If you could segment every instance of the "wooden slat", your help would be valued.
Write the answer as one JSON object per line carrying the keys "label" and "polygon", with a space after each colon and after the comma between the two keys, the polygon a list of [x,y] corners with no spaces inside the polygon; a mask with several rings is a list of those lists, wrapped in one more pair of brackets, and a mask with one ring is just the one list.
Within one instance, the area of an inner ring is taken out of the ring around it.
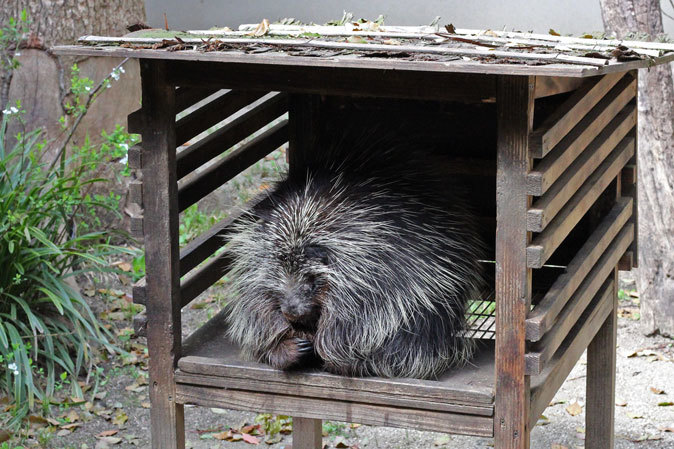
{"label": "wooden slat", "polygon": [[248,411],[254,411],[297,416],[305,418],[361,423],[371,425],[399,427],[489,437],[493,436],[493,419],[489,417],[380,406],[354,402],[337,401],[245,391],[229,390],[180,384],[177,387],[177,399],[180,403]]}
{"label": "wooden slat", "polygon": [[222,153],[237,143],[243,140],[287,111],[287,94],[276,94],[270,98],[208,136],[196,142],[180,152],[177,157],[177,173],[178,179],[182,178],[199,167]]}
{"label": "wooden slat", "polygon": [[127,155],[128,159],[128,165],[130,169],[142,169],[142,150],[141,145],[137,144],[129,148]]}
{"label": "wooden slat", "polygon": [[131,236],[135,239],[144,239],[144,218],[141,214],[140,216],[131,216],[129,222],[130,232]]}
{"label": "wooden slat", "polygon": [[144,277],[133,284],[132,289],[132,297],[134,304],[145,305],[147,300],[146,287],[146,278]]}
{"label": "wooden slat", "polygon": [[293,419],[292,446],[295,449],[323,449],[322,438],[322,423],[321,419],[302,418],[296,415]]}
{"label": "wooden slat", "polygon": [[142,337],[147,337],[147,316],[144,312],[139,314],[136,314],[133,318],[133,327],[135,336]]}
{"label": "wooden slat", "polygon": [[586,310],[578,324],[571,332],[554,358],[541,375],[532,378],[531,399],[529,425],[533,427],[575,365],[578,360],[613,309],[612,288],[599,302],[597,306]]}
{"label": "wooden slat", "polygon": [[536,81],[536,86],[534,95],[536,99],[568,92],[575,90],[581,87],[585,82],[583,78],[548,76],[537,76]]}
{"label": "wooden slat", "polygon": [[541,268],[556,249],[576,225],[599,196],[618,175],[620,171],[633,155],[635,145],[634,138],[626,137],[611,154],[586,181],[545,229],[545,230],[536,236],[527,250],[527,265],[531,268]]}
{"label": "wooden slat", "polygon": [[138,205],[142,208],[143,201],[142,196],[142,182],[136,180],[129,183],[129,201]]}
{"label": "wooden slat", "polygon": [[569,301],[552,328],[526,355],[527,372],[531,375],[539,375],[577,322],[579,318],[598,292],[608,288],[606,284],[612,284],[612,280],[606,281],[606,275],[607,271],[609,279],[618,261],[631,241],[630,236],[620,235],[625,240],[616,242],[609,250],[610,254],[605,255],[602,259],[579,288],[573,298]]}
{"label": "wooden slat", "polygon": [[[559,177],[596,137],[634,97],[636,93],[636,81],[631,77],[627,76],[619,81],[611,90],[555,147],[547,156],[537,163],[532,173],[541,173],[537,176],[532,174],[528,176],[528,193],[532,195],[542,195]],[[541,188],[535,191],[531,186],[537,184],[541,183]],[[543,181],[537,179],[542,177]]]}
{"label": "wooden slat", "polygon": [[260,91],[231,90],[193,111],[176,122],[176,141],[178,145],[182,144],[225,119],[243,108],[259,99],[269,92]]}
{"label": "wooden slat", "polygon": [[180,281],[180,301],[181,307],[185,307],[194,299],[225,275],[232,263],[232,259],[229,254],[225,253],[213,258],[197,269],[191,272]]}
{"label": "wooden slat", "polygon": [[550,330],[558,315],[569,299],[584,280],[617,235],[632,216],[633,212],[633,202],[631,198],[621,198],[580,249],[567,267],[565,273],[560,275],[542,299],[531,312],[526,321],[526,338],[530,341],[538,341]]}
{"label": "wooden slat", "polygon": [[227,338],[226,308],[188,337],[184,344],[184,355],[178,363],[179,371],[175,374],[181,382],[204,385],[290,395],[320,397],[326,399],[348,401],[360,401],[395,406],[414,406],[411,408],[429,408],[435,405],[449,407],[448,410],[487,415],[493,412],[494,354],[492,344],[483,345],[469,365],[449,370],[434,380],[399,378],[388,379],[373,377],[344,377],[321,371],[300,371],[290,373],[274,369],[268,365],[242,359],[239,347]]}
{"label": "wooden slat", "polygon": [[142,108],[130,113],[127,117],[127,129],[129,133],[133,133],[142,134],[145,127],[145,115]]}
{"label": "wooden slat", "polygon": [[241,207],[241,212],[232,215],[218,222],[209,229],[183,247],[180,252],[181,276],[183,276],[214,253],[216,250],[225,245],[225,239],[232,231],[232,227],[235,222],[245,214],[250,214],[255,205],[263,198],[257,198],[250,201]]}
{"label": "wooden slat", "polygon": [[496,302],[496,388],[495,416],[498,421],[495,426],[495,446],[504,449],[519,449],[528,447],[530,429],[528,425],[529,409],[529,378],[525,373],[525,321],[531,300],[531,272],[526,265],[526,248],[531,236],[526,231],[526,211],[530,205],[530,199],[526,193],[526,174],[531,168],[528,147],[528,137],[532,126],[534,105],[535,77],[504,77],[499,78],[497,88],[497,224],[495,249],[496,263],[496,277],[495,282]]}
{"label": "wooden slat", "polygon": [[[636,124],[637,118],[636,105],[630,104],[623,109],[618,115],[592,142],[542,197],[535,201],[527,213],[527,226],[530,231],[539,232],[543,230],[587,179]],[[527,178],[532,179],[532,172]],[[539,182],[536,190],[541,187]]]}
{"label": "wooden slat", "polygon": [[210,193],[259,160],[279,147],[288,140],[288,133],[287,120],[283,120],[271,128],[240,147],[192,178],[180,185],[178,193],[179,210],[182,211]]}
{"label": "wooden slat", "polygon": [[570,132],[574,127],[606,94],[625,74],[609,74],[599,78],[588,80],[585,85],[578,89],[543,122],[540,127],[531,133],[529,144],[530,156],[537,158],[542,158]]}
{"label": "wooden slat", "polygon": [[176,90],[176,112],[181,112],[219,91],[221,89],[215,88],[183,87],[178,87]]}

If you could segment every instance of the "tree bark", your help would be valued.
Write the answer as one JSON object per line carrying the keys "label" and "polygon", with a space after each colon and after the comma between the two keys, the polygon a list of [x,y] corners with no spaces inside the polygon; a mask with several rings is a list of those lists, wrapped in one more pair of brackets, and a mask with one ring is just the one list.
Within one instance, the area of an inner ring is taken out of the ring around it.
{"label": "tree bark", "polygon": [[[638,284],[641,302],[641,319],[643,331],[647,334],[660,333],[664,335],[674,336],[674,175],[674,87],[672,77],[672,66],[661,65],[639,72],[638,176],[639,252],[639,269]],[[641,40],[644,33],[652,40],[664,32],[659,0],[600,0],[605,30],[620,38],[636,32]]]}

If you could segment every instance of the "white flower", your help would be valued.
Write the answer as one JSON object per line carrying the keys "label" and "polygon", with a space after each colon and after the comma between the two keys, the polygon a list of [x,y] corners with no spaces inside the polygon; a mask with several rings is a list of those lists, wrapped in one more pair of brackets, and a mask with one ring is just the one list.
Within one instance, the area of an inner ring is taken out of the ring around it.
{"label": "white flower", "polygon": [[20,111],[15,107],[13,106],[9,108],[2,111],[4,115],[9,115],[18,113]]}
{"label": "white flower", "polygon": [[115,71],[114,71],[110,73],[110,77],[111,77],[116,81],[120,79],[120,75],[119,72]]}
{"label": "white flower", "polygon": [[119,67],[119,70],[121,73],[125,73],[125,71],[123,67]]}
{"label": "white flower", "polygon": [[12,371],[15,376],[19,374],[18,367],[16,363],[10,363],[9,365],[8,363],[8,368]]}
{"label": "white flower", "polygon": [[119,162],[121,164],[126,164],[128,160],[128,155],[126,155],[120,159]]}
{"label": "white flower", "polygon": [[123,143],[118,146],[126,151],[128,151],[129,147],[127,143]]}
{"label": "white flower", "polygon": [[85,86],[85,91],[89,92],[91,89],[91,87],[89,86]]}

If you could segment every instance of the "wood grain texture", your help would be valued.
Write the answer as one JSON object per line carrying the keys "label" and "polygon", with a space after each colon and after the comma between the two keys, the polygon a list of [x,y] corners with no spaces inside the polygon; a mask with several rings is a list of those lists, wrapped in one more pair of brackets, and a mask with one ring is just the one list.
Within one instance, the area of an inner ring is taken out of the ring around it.
{"label": "wood grain texture", "polygon": [[530,134],[530,155],[535,158],[542,158],[570,132],[573,128],[604,96],[620,79],[624,74],[610,74],[588,80],[582,87],[577,90],[561,105],[535,130]]}
{"label": "wood grain texture", "polygon": [[142,186],[142,182],[136,180],[129,183],[129,201],[136,204],[142,208],[143,207]]}
{"label": "wood grain texture", "polygon": [[287,111],[287,96],[283,94],[276,94],[264,101],[209,135],[190,145],[179,153],[177,157],[177,175],[180,180],[193,171],[251,135],[283,114]]}
{"label": "wood grain texture", "polygon": [[586,430],[586,446],[599,449],[612,449],[614,445],[615,391],[616,381],[616,355],[617,333],[618,281],[618,271],[616,267],[611,275],[612,281],[611,289],[607,295],[606,300],[610,302],[610,311],[603,324],[592,340],[587,350],[586,408],[585,412]]}
{"label": "wood grain texture", "polygon": [[617,235],[632,216],[633,212],[633,201],[629,198],[621,198],[579,250],[567,267],[565,272],[559,276],[540,302],[534,307],[526,321],[526,338],[530,341],[539,341],[552,326],[558,315],[569,299],[581,284]]}
{"label": "wood grain texture", "polygon": [[128,165],[130,169],[142,169],[142,149],[141,145],[137,144],[129,148],[128,153]]}
{"label": "wood grain texture", "polygon": [[143,138],[143,177],[146,183],[145,188],[145,250],[147,293],[146,303],[148,320],[147,333],[149,356],[149,390],[151,402],[151,439],[153,449],[184,449],[184,424],[183,405],[176,402],[174,372],[181,346],[181,317],[180,313],[177,184],[175,169],[175,87],[166,80],[167,67],[160,61],[141,61],[144,121]]}
{"label": "wood grain texture", "polygon": [[525,373],[525,321],[531,298],[531,272],[526,265],[526,250],[530,237],[526,230],[526,212],[531,202],[526,193],[526,175],[531,168],[528,148],[529,136],[532,127],[535,84],[535,77],[499,77],[497,85],[497,118],[498,122],[497,165],[497,199],[496,266],[496,380],[495,421],[494,425],[495,447],[502,449],[525,449],[529,447],[529,378]]}
{"label": "wood grain texture", "polygon": [[178,203],[181,212],[227,182],[262,158],[275,150],[288,141],[288,135],[287,120],[283,120],[241,146],[191,178],[186,180],[178,188]]}
{"label": "wood grain texture", "polygon": [[185,404],[194,404],[203,406],[281,414],[289,414],[295,417],[350,422],[374,425],[396,427],[489,437],[493,436],[493,421],[491,417],[436,412],[432,411],[390,407],[353,402],[338,401],[245,391],[229,390],[182,384],[177,385],[178,401]]}
{"label": "wood grain texture", "polygon": [[175,103],[175,108],[177,113],[181,112],[221,90],[217,88],[180,87],[176,88]]}
{"label": "wood grain texture", "polygon": [[542,232],[535,237],[527,250],[527,265],[532,268],[541,268],[548,259],[564,240],[575,226],[594,203],[599,196],[619,174],[622,169],[632,157],[634,153],[635,142],[631,137],[626,137],[575,193],[559,213]]}
{"label": "wood grain texture", "polygon": [[[582,354],[607,318],[611,314],[613,303],[609,301],[599,301],[600,306],[586,310],[578,324],[571,332],[558,352],[542,374],[532,377],[530,417],[529,424],[533,427],[569,374]],[[613,287],[607,293],[610,297],[613,293]],[[590,448],[595,446],[586,446]]]}
{"label": "wood grain texture", "polygon": [[537,76],[536,81],[536,86],[534,95],[536,99],[568,92],[578,89],[584,84],[585,79],[581,78],[552,76]]}
{"label": "wood grain texture", "polygon": [[248,105],[254,102],[264,96],[267,92],[240,90],[230,90],[181,118],[176,123],[176,143],[180,145],[228,117]]}
{"label": "wood grain texture", "polygon": [[210,287],[227,273],[233,261],[231,255],[224,253],[212,258],[196,269],[193,270],[180,281],[180,307],[184,307]]}
{"label": "wood grain texture", "polygon": [[[548,155],[537,163],[533,171],[535,173],[542,173],[544,178],[540,189],[533,191],[528,188],[528,192],[533,195],[542,195],[564,172],[585,149],[609,124],[624,107],[634,98],[636,91],[636,82],[631,76],[625,76],[606,95],[554,148]],[[534,177],[530,182],[536,182]]]}
{"label": "wood grain texture", "polygon": [[[627,134],[636,126],[637,116],[636,105],[630,104],[623,109],[616,117],[593,141],[545,193],[541,198],[537,199],[527,213],[527,221],[528,229],[535,232],[539,232],[544,229],[588,178]],[[527,179],[529,194],[533,191],[539,192],[543,190],[544,174],[540,172],[530,172]]]}
{"label": "wood grain texture", "polygon": [[309,418],[293,417],[293,428],[292,445],[293,449],[322,449],[322,420]]}

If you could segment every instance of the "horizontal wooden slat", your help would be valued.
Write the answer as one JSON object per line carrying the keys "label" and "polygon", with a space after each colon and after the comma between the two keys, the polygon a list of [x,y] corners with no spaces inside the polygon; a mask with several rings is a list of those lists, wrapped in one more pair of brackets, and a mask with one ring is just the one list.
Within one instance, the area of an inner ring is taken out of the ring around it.
{"label": "horizontal wooden slat", "polygon": [[220,122],[243,108],[259,99],[269,92],[262,91],[231,90],[209,102],[180,119],[176,123],[176,143],[180,145]]}
{"label": "horizontal wooden slat", "polygon": [[573,128],[606,94],[620,79],[624,74],[618,74],[610,74],[587,81],[585,85],[578,89],[543,122],[540,127],[531,133],[529,141],[530,157],[542,158],[570,132]]}
{"label": "horizontal wooden slat", "polygon": [[533,195],[542,195],[559,177],[595,138],[636,95],[636,81],[630,75],[619,81],[603,99],[561,140],[549,154],[535,165],[533,172],[542,174],[543,181],[539,190],[533,191],[529,184],[536,185],[536,180],[531,173],[527,178],[527,193]]}
{"label": "horizontal wooden slat", "polygon": [[587,179],[627,134],[636,125],[637,115],[636,105],[630,104],[623,109],[615,119],[594,140],[542,197],[535,201],[527,213],[527,226],[529,231],[538,232],[543,230]]}
{"label": "horizontal wooden slat", "polygon": [[180,112],[192,106],[219,91],[221,89],[215,88],[183,87],[178,87],[176,91],[175,106],[176,112]]}
{"label": "horizontal wooden slat", "polygon": [[233,260],[229,254],[224,253],[213,258],[197,269],[192,271],[181,280],[180,285],[180,297],[181,307],[185,307],[194,299],[214,284],[227,273]]}
{"label": "horizontal wooden slat", "polygon": [[576,290],[580,285],[620,231],[632,216],[633,212],[633,200],[629,198],[621,198],[591,235],[572,260],[567,267],[566,272],[558,277],[543,298],[530,313],[526,321],[526,339],[532,341],[538,341],[551,328],[559,313]]}
{"label": "horizontal wooden slat", "polygon": [[250,166],[288,141],[288,122],[286,118],[266,131],[232,152],[203,171],[179,186],[178,196],[179,210],[182,211],[225,183]]}
{"label": "horizontal wooden slat", "polygon": [[211,134],[196,142],[177,154],[177,177],[180,179],[217,156],[271,122],[287,111],[287,94],[280,93],[273,96]]}
{"label": "horizontal wooden slat", "polygon": [[620,171],[633,155],[635,148],[634,138],[627,136],[587,180],[545,229],[533,239],[531,245],[527,247],[527,267],[532,268],[541,268],[556,249],[589,209],[599,196],[618,175]]}
{"label": "horizontal wooden slat", "polygon": [[146,292],[146,281],[145,276],[132,285],[132,295],[133,303],[142,305],[146,304],[147,297]]}
{"label": "horizontal wooden slat", "polygon": [[493,436],[493,419],[489,417],[437,412],[425,410],[381,406],[352,402],[334,401],[302,397],[204,387],[182,384],[177,384],[176,389],[176,402],[212,407],[290,415],[298,417],[342,421],[375,425],[399,427],[489,437]]}
{"label": "horizontal wooden slat", "polygon": [[225,239],[232,231],[233,224],[245,214],[250,214],[251,209],[255,206],[260,199],[255,199],[241,207],[241,212],[235,214],[220,221],[209,229],[180,249],[180,275],[183,276],[214,253],[216,250],[225,245]]}
{"label": "horizontal wooden slat", "polygon": [[547,76],[537,76],[536,79],[534,96],[536,99],[567,92],[575,90],[579,88],[583,85],[585,80],[582,78]]}
{"label": "horizontal wooden slat", "polygon": [[604,295],[595,308],[588,308],[571,332],[554,358],[542,374],[532,377],[531,384],[530,407],[530,427],[534,427],[537,421],[569,374],[582,354],[612,311],[614,302],[612,297],[614,293],[612,289],[608,292],[604,291]]}
{"label": "horizontal wooden slat", "polygon": [[142,208],[143,201],[142,194],[142,182],[136,180],[129,183],[129,201],[138,205]]}
{"label": "horizontal wooden slat", "polygon": [[128,165],[130,169],[142,169],[142,150],[141,146],[137,144],[129,148],[127,155]]}
{"label": "horizontal wooden slat", "polygon": [[[558,317],[553,327],[545,335],[525,356],[527,374],[532,375],[539,374],[552,357],[584,311],[599,291],[606,287],[607,277],[611,277],[616,265],[624,254],[632,240],[632,236],[623,231],[607,251],[569,301]],[[631,223],[627,227],[633,230]],[[610,284],[612,289],[612,281],[608,280]]]}
{"label": "horizontal wooden slat", "polygon": [[144,127],[144,114],[142,108],[130,113],[127,117],[127,129],[129,133],[142,134]]}

